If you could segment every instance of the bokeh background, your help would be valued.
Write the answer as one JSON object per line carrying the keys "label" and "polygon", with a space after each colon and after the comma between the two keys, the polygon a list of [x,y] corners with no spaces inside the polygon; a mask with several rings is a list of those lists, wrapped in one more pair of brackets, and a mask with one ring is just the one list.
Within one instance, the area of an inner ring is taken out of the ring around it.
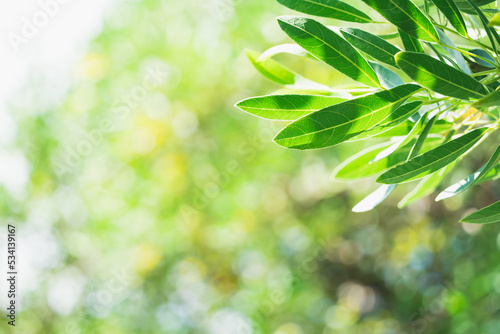
{"label": "bokeh background", "polygon": [[[441,204],[425,198],[400,211],[395,204],[410,188],[401,187],[375,210],[354,215],[350,209],[377,186],[371,179],[349,184],[330,180],[332,169],[367,143],[352,143],[329,149],[306,152],[285,150],[270,141],[283,123],[260,120],[237,110],[233,104],[246,97],[267,94],[280,88],[259,75],[245,56],[245,47],[261,52],[286,40],[274,17],[292,12],[271,0],[156,0],[126,1],[61,2],[58,12],[34,35],[16,49],[7,37],[2,42],[2,108],[0,112],[0,204],[2,227],[12,223],[18,227],[20,311],[15,329],[0,321],[1,333],[121,334],[126,333],[289,334],[344,333],[500,333],[500,226],[494,224],[482,227],[457,223],[470,210],[498,198],[498,183],[486,183]],[[349,85],[345,78],[320,63],[284,55],[279,59],[301,74],[328,85]],[[22,5],[2,4],[5,34],[18,31],[41,10],[40,3],[32,1]],[[483,157],[468,160],[454,176],[458,180],[482,164]],[[4,309],[6,291],[2,282],[0,304]],[[0,267],[5,272],[4,253]]]}

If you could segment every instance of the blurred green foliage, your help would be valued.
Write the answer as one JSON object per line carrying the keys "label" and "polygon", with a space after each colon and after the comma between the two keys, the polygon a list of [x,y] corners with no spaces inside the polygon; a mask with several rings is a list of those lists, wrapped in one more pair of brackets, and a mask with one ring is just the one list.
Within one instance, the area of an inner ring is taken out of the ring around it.
{"label": "blurred green foliage", "polygon": [[[20,227],[20,248],[26,253],[19,261],[33,265],[21,271],[20,284],[23,295],[17,329],[25,333],[155,333],[280,334],[347,333],[499,333],[500,276],[497,252],[500,246],[499,225],[481,226],[460,225],[453,210],[460,206],[480,204],[500,194],[486,185],[444,204],[421,201],[401,211],[390,200],[371,213],[353,214],[348,210],[368,192],[371,181],[345,184],[329,181],[332,170],[353,151],[363,149],[357,142],[332,150],[297,152],[280,148],[270,140],[283,124],[271,124],[236,111],[232,104],[246,96],[262,94],[276,88],[254,71],[243,50],[246,46],[261,51],[284,40],[273,17],[287,11],[272,1],[144,1],[119,4],[77,68],[76,80],[59,107],[47,109],[11,108],[18,126],[16,149],[24,152],[30,167],[29,186],[22,190],[0,187],[2,216]],[[282,60],[302,75],[320,70],[325,84],[331,84],[341,77],[320,64],[288,56]],[[0,331],[10,331],[5,321],[0,322]],[[160,74],[155,83],[151,70]]]}

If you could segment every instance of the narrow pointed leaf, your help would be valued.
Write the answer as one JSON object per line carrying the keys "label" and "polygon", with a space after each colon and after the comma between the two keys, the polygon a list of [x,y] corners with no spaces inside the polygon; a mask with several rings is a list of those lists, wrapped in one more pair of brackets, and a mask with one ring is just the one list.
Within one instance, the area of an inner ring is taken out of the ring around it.
{"label": "narrow pointed leaf", "polygon": [[495,223],[500,221],[500,201],[496,202],[491,205],[481,209],[469,215],[460,221],[464,223],[481,224]]}
{"label": "narrow pointed leaf", "polygon": [[500,26],[500,13],[496,13],[489,22],[488,25],[489,27]]}
{"label": "narrow pointed leaf", "polygon": [[481,10],[475,2],[470,0],[466,0],[467,2],[473,9],[479,17],[484,28],[487,34],[495,53],[497,53],[497,49],[496,45],[495,40],[500,44],[500,37],[494,28],[489,27],[488,24],[488,20]]}
{"label": "narrow pointed leaf", "polygon": [[500,164],[497,164],[479,180],[479,178],[476,182],[476,184],[480,184],[486,182],[496,180],[499,178],[500,178]]}
{"label": "narrow pointed leaf", "polygon": [[438,115],[437,114],[429,120],[425,126],[421,133],[418,137],[417,141],[411,151],[408,159],[411,159],[415,157],[419,154],[422,147],[430,132],[430,130],[433,126],[435,122],[437,119]]}
{"label": "narrow pointed leaf", "polygon": [[489,53],[482,49],[472,49],[468,51],[474,54],[478,56],[479,57],[472,56],[473,60],[484,67],[493,68],[495,67],[495,61],[491,56]]}
{"label": "narrow pointed leaf", "polygon": [[[463,72],[470,75],[471,73],[470,69],[462,54],[458,51],[452,48],[456,48],[456,45],[449,38],[441,29],[437,29],[437,31],[441,41],[443,49],[452,57],[454,61],[460,68]],[[448,46],[450,47],[445,47]]]}
{"label": "narrow pointed leaf", "polygon": [[397,47],[381,38],[377,36],[360,29],[352,28],[342,28],[340,31],[346,40],[359,50],[369,55],[379,61],[395,67],[397,67],[394,57],[401,50]]}
{"label": "narrow pointed leaf", "polygon": [[289,88],[296,89],[312,90],[319,92],[331,92],[330,88],[305,78],[289,69],[273,59],[268,59],[261,62],[256,62],[260,55],[259,53],[252,50],[246,50],[246,54],[255,68],[263,75],[274,82]]}
{"label": "narrow pointed leaf", "polygon": [[370,17],[363,12],[344,2],[335,0],[278,0],[279,3],[289,8],[303,13],[316,16],[325,17],[346,21],[361,23],[368,23],[373,22]]}
{"label": "narrow pointed leaf", "polygon": [[[366,149],[354,155],[339,165],[332,173],[332,178],[338,180],[353,180],[373,176],[387,169],[405,161],[415,141],[414,140],[396,152],[377,161],[372,163],[369,162],[378,154],[394,143],[391,142],[382,143]],[[432,149],[439,145],[442,140],[441,138],[429,138],[429,140],[424,144],[423,151],[427,151]]]}
{"label": "narrow pointed leaf", "polygon": [[398,32],[400,36],[401,40],[406,51],[423,53],[425,52],[419,40],[416,38],[406,33],[400,29],[398,29]]}
{"label": "narrow pointed leaf", "polygon": [[466,178],[458,182],[447,188],[443,191],[437,196],[436,201],[439,201],[448,198],[452,197],[464,191],[482,179],[499,163],[500,157],[500,144],[490,158],[489,161],[476,172],[470,175]]}
{"label": "narrow pointed leaf", "polygon": [[[396,151],[399,147],[403,147],[415,138],[415,137],[422,129],[427,119],[428,113],[426,113],[422,116],[421,116],[419,121],[415,123],[413,127],[406,137],[392,145],[383,151],[378,154],[374,159],[369,162],[372,163],[386,157]],[[418,143],[418,139],[410,150],[409,154],[414,151],[414,146]],[[408,161],[408,158],[404,159]]]}
{"label": "narrow pointed leaf", "polygon": [[388,89],[396,87],[404,84],[404,82],[399,75],[383,66],[377,63],[370,61],[369,62],[370,65],[376,73],[379,78],[380,82],[383,87]]}
{"label": "narrow pointed leaf", "polygon": [[298,44],[313,55],[313,56],[326,63],[345,75],[365,85],[375,87],[380,87],[380,83],[376,74],[360,53],[340,36],[322,24],[314,20],[307,18],[291,16],[278,17],[278,21],[283,31]]}
{"label": "narrow pointed leaf", "polygon": [[403,105],[398,108],[379,124],[374,127],[359,134],[349,140],[352,141],[364,139],[378,135],[380,135],[387,131],[388,131],[399,125],[418,112],[422,104],[422,101],[414,101]]}
{"label": "narrow pointed leaf", "polygon": [[312,149],[332,146],[343,142],[380,123],[393,112],[412,95],[422,88],[420,86],[412,84],[406,84],[394,88],[390,90],[382,91],[369,95],[350,100],[318,111],[303,117],[285,127],[273,140],[278,144],[285,147],[299,149]]}
{"label": "narrow pointed leaf", "polygon": [[[471,6],[467,0],[454,0],[454,1],[459,9],[464,12],[470,14],[477,14],[473,7]],[[473,3],[477,6],[483,6],[494,2],[497,0],[472,0]]]}
{"label": "narrow pointed leaf", "polygon": [[431,42],[437,42],[439,39],[436,31],[433,25],[421,10],[409,0],[362,0],[377,11],[390,22],[408,34],[420,39]]}
{"label": "narrow pointed leaf", "polygon": [[454,0],[431,0],[436,6],[445,16],[453,27],[455,28],[457,32],[464,36],[467,36],[467,30],[464,19],[459,10]]}
{"label": "narrow pointed leaf", "polygon": [[401,208],[405,207],[415,201],[419,199],[429,195],[436,190],[446,176],[451,172],[454,167],[456,163],[451,163],[451,164],[429,175],[422,179],[414,189],[409,193],[398,203],[398,207]]}
{"label": "narrow pointed leaf", "polygon": [[375,191],[366,197],[355,206],[351,211],[358,213],[370,211],[385,200],[395,188],[395,185],[382,185]]}
{"label": "narrow pointed leaf", "polygon": [[406,162],[391,169],[380,176],[376,182],[387,184],[403,183],[422,178],[446,166],[454,161],[464,154],[476,144],[482,137],[487,128],[481,128],[472,131],[460,137],[450,141],[432,150],[422,154]]}
{"label": "narrow pointed leaf", "polygon": [[500,90],[496,90],[482,98],[474,103],[472,106],[477,108],[481,107],[482,108],[486,108],[491,107],[500,106]]}
{"label": "narrow pointed leaf", "polygon": [[463,72],[428,55],[420,53],[408,52],[401,52],[396,55],[396,61],[399,67],[414,80],[421,85],[441,94],[461,99],[474,98],[480,98],[488,93],[487,89],[478,81]]}
{"label": "narrow pointed leaf", "polygon": [[[382,138],[389,137],[396,137],[407,136],[413,128],[415,124],[414,122],[408,120],[378,135],[372,136],[375,138],[384,137]],[[453,123],[442,120],[438,120],[435,124],[431,130],[431,134],[439,134],[450,129],[453,125]]]}
{"label": "narrow pointed leaf", "polygon": [[290,94],[286,95],[273,95],[249,98],[241,101],[236,104],[237,107],[246,112],[262,118],[274,120],[294,120],[311,113],[329,106],[337,104],[346,100],[342,98],[336,97],[312,95],[307,95]]}
{"label": "narrow pointed leaf", "polygon": [[286,44],[282,44],[274,46],[265,51],[260,55],[256,61],[257,62],[262,62],[279,54],[284,53],[300,56],[309,56],[309,53],[306,51],[301,47],[296,44],[292,43],[288,43]]}

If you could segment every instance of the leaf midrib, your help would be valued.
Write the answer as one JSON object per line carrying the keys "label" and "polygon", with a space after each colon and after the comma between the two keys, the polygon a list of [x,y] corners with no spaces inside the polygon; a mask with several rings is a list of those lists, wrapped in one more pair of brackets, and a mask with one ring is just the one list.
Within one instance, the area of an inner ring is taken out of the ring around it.
{"label": "leaf midrib", "polygon": [[[404,13],[405,13],[407,17],[408,17],[426,32],[434,41],[438,42],[438,39],[432,34],[422,25],[410,15],[408,15],[408,13],[400,7],[392,0],[387,0],[389,1],[395,6],[399,9]],[[427,18],[414,4],[410,2],[425,18]]]}
{"label": "leaf midrib", "polygon": [[454,2],[452,1],[454,0],[443,0],[446,1],[448,3],[450,8],[458,19],[460,25],[464,31],[466,35],[468,35],[466,26],[462,16],[458,8]]}
{"label": "leaf midrib", "polygon": [[[485,95],[483,95],[476,91],[467,88],[463,86],[458,85],[451,81],[447,80],[435,73],[430,73],[427,69],[419,67],[404,59],[399,58],[401,62],[402,61],[410,65],[410,66],[422,71],[441,80],[454,86],[472,93],[477,96],[481,97]],[[452,67],[451,67],[454,70],[459,71]],[[482,84],[478,82],[481,86],[482,86]],[[472,77],[470,79],[474,80]],[[461,74],[463,73],[458,72]],[[442,64],[445,65],[447,64]]]}
{"label": "leaf midrib", "polygon": [[[407,175],[413,173],[417,173],[408,179],[404,179],[404,181],[408,181],[413,178],[418,176],[421,172],[419,171],[423,169],[425,171],[429,166],[449,157],[457,152],[461,151],[461,149],[455,151],[436,160],[433,160],[432,162],[425,165],[416,169],[410,171],[390,178],[382,179],[379,181],[385,181],[383,182],[390,181],[395,179],[399,179]],[[477,137],[473,139],[467,144],[461,147],[466,147],[469,145],[473,146],[474,141],[484,133],[480,132]],[[423,154],[430,153],[432,152],[427,152]],[[403,165],[399,165],[401,166],[405,165],[404,163]],[[416,159],[417,157],[413,158]],[[395,167],[396,168],[400,166]],[[440,147],[436,148],[437,149]]]}
{"label": "leaf midrib", "polygon": [[[366,42],[366,43],[371,45],[385,53],[391,57],[394,57],[394,54],[390,53],[390,52],[383,48],[378,46],[379,45],[374,44],[369,41],[358,36],[348,32],[344,30],[344,32],[345,32],[350,35],[359,40]],[[399,49],[396,53],[400,51]]]}
{"label": "leaf midrib", "polygon": [[[374,83],[377,87],[381,87],[379,82],[374,81],[369,74],[365,71],[355,63],[350,60],[350,58],[344,56],[344,54],[338,50],[321,38],[312,34],[306,30],[303,29],[296,25],[289,23],[285,21],[281,21],[288,25],[292,27],[294,27],[304,32],[310,36],[322,42],[330,48],[336,52],[350,63],[357,68],[363,73],[364,73],[369,80]],[[329,29],[325,27],[328,30],[333,34],[335,34],[335,32],[334,32]],[[367,62],[365,61],[368,67],[371,68]],[[358,53],[360,57],[364,60],[364,58]],[[375,75],[376,76],[375,72],[373,72]],[[353,50],[357,52],[355,49]],[[319,59],[319,58],[315,56],[315,57]],[[341,38],[340,35],[339,38]]]}
{"label": "leaf midrib", "polygon": [[[358,18],[364,21],[370,22],[374,22],[370,19],[368,19],[364,17],[359,16],[359,15],[351,13],[347,11],[336,8],[332,6],[329,6],[325,4],[320,4],[320,3],[309,0],[301,0],[304,2],[315,4],[319,6],[321,6],[335,10]],[[351,6],[352,8],[356,9],[356,8]],[[350,6],[348,3],[347,5]]]}
{"label": "leaf midrib", "polygon": [[[290,137],[286,137],[281,139],[277,139],[277,141],[283,141],[283,140],[299,138],[306,136],[312,135],[326,131],[355,122],[366,117],[371,116],[376,113],[397,103],[398,103],[403,100],[406,99],[414,93],[411,93],[391,103],[373,111],[362,116],[348,121],[340,124],[325,128],[321,130],[305,133],[304,134]],[[369,107],[363,106],[365,107],[369,109]]]}

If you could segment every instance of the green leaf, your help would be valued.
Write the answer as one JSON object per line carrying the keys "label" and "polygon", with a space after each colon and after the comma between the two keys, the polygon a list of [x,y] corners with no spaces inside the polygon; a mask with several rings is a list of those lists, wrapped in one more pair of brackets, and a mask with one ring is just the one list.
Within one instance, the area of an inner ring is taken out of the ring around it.
{"label": "green leaf", "polygon": [[496,90],[482,98],[474,103],[472,106],[477,108],[482,107],[480,108],[485,108],[497,106],[500,106],[500,90]]}
{"label": "green leaf", "polygon": [[246,54],[255,68],[262,74],[273,82],[286,86],[287,88],[308,90],[320,92],[331,92],[331,89],[328,87],[307,79],[292,71],[278,62],[272,59],[268,59],[261,62],[256,62],[260,55],[258,52],[246,49]]}
{"label": "green leaf", "polygon": [[[373,176],[398,164],[405,161],[415,141],[415,139],[408,144],[392,154],[374,162],[370,163],[378,154],[394,143],[392,142],[386,142],[366,149],[352,156],[337,167],[332,174],[332,178],[336,180],[353,180]],[[439,145],[442,139],[440,138],[430,138],[424,145],[423,150],[429,150]]]}
{"label": "green leaf", "polygon": [[[458,8],[462,11],[469,14],[477,14],[477,13],[467,0],[454,0]],[[477,6],[483,6],[491,3],[497,1],[495,0],[473,0],[472,2]]]}
{"label": "green leaf", "polygon": [[370,65],[376,73],[383,87],[388,89],[396,87],[404,84],[404,82],[399,75],[383,66],[377,63],[370,61],[369,62]]}
{"label": "green leaf", "polygon": [[422,147],[430,132],[430,131],[438,117],[438,114],[437,114],[429,120],[422,131],[418,137],[417,141],[411,151],[408,159],[411,159],[415,157],[419,154]]}
{"label": "green leaf", "polygon": [[357,50],[337,34],[322,24],[312,19],[291,16],[278,17],[278,21],[283,31],[298,44],[317,58],[326,63],[347,76],[363,84],[370,86],[380,88],[380,83],[376,74],[363,57]]}
{"label": "green leaf", "polygon": [[437,196],[436,201],[439,201],[448,198],[452,197],[464,191],[482,179],[499,163],[500,157],[500,145],[499,145],[487,163],[483,166],[476,172],[470,175],[466,178],[458,182],[447,188],[443,191]]}
{"label": "green leaf", "polygon": [[249,98],[241,101],[236,104],[237,107],[246,112],[262,118],[274,120],[294,120],[311,113],[329,106],[337,104],[346,100],[347,99],[336,97],[312,95],[304,95],[291,94],[287,95],[273,95]]}
{"label": "green leaf", "polygon": [[479,180],[479,178],[476,182],[476,184],[480,184],[486,182],[496,180],[499,178],[500,178],[500,164],[497,164]]}
{"label": "green leaf", "polygon": [[419,40],[416,38],[406,33],[400,29],[398,29],[398,32],[400,36],[401,40],[406,51],[414,52],[418,52],[425,53],[425,52]]}
{"label": "green leaf", "polygon": [[487,34],[495,53],[497,53],[497,48],[495,43],[495,39],[499,44],[500,42],[500,37],[496,31],[496,30],[488,26],[488,20],[476,3],[475,2],[470,0],[466,0],[468,4],[472,7],[479,17],[484,28]]}
{"label": "green leaf", "polygon": [[460,221],[464,223],[481,224],[485,224],[499,222],[500,220],[500,201],[496,202],[491,205],[481,209],[469,215]]}
{"label": "green leaf", "polygon": [[274,46],[265,51],[260,55],[256,61],[258,63],[265,61],[268,59],[273,57],[278,54],[285,53],[306,57],[311,55],[301,47],[296,44],[292,43],[288,43],[286,44],[282,44]]}
{"label": "green leaf", "polygon": [[436,6],[445,16],[453,27],[457,30],[457,32],[466,37],[468,36],[466,27],[465,22],[456,4],[453,0],[431,0]]}
{"label": "green leaf", "polygon": [[439,40],[438,35],[434,27],[427,17],[422,13],[420,9],[409,0],[362,0],[367,4],[373,8],[390,22],[411,36],[430,42],[438,42]]}
{"label": "green leaf", "polygon": [[278,144],[285,147],[299,149],[310,149],[328,147],[341,143],[378,124],[384,120],[412,95],[421,89],[420,85],[406,84],[394,88],[390,90],[382,91],[347,101],[341,103],[318,111],[303,117],[285,127],[282,131],[278,133],[274,140]]}
{"label": "green leaf", "polygon": [[422,104],[422,101],[414,101],[409,103],[408,103],[401,106],[392,113],[378,125],[368,130],[367,130],[352,138],[348,141],[354,141],[368,138],[377,135],[381,135],[385,132],[390,130],[396,127],[418,112]]}
{"label": "green leaf", "polygon": [[355,206],[351,211],[358,213],[370,211],[386,199],[394,189],[396,185],[382,185],[375,191],[366,197]]}
{"label": "green leaf", "polygon": [[[441,29],[437,29],[438,34],[443,48],[453,59],[458,65],[463,72],[470,75],[471,73],[470,69],[461,52],[457,51],[456,49],[456,45],[449,38]],[[445,47],[448,46],[450,47]]]}
{"label": "green leaf", "polygon": [[461,99],[474,98],[480,98],[488,93],[487,89],[478,81],[463,72],[428,55],[420,53],[410,52],[401,52],[396,55],[396,61],[399,67],[414,80],[421,85],[441,94]]}
{"label": "green leaf", "polygon": [[360,51],[364,52],[379,61],[395,67],[397,67],[396,63],[394,59],[395,54],[401,51],[399,48],[377,36],[359,29],[353,28],[342,28],[340,30],[345,39]]}
{"label": "green leaf", "polygon": [[[383,137],[381,138],[390,137],[394,137],[407,136],[413,128],[415,124],[414,122],[408,120],[384,132],[372,137],[376,138]],[[453,123],[442,120],[438,120],[435,124],[431,130],[431,134],[438,134],[448,130],[453,126]]]}
{"label": "green leaf", "polygon": [[495,14],[491,20],[489,21],[488,25],[489,27],[500,26],[500,13],[496,13],[498,14]]}
{"label": "green leaf", "polygon": [[436,171],[446,166],[454,161],[464,154],[478,142],[482,137],[487,128],[481,128],[472,131],[460,137],[450,141],[428,152],[422,154],[406,162],[391,169],[380,176],[376,182],[387,184],[403,183],[419,179]]}
{"label": "green leaf", "polygon": [[[420,133],[421,129],[423,128],[426,121],[428,113],[421,116],[419,121],[416,123],[414,125],[410,132],[401,140],[396,142],[385,150],[379,153],[370,163],[377,161],[397,151],[399,147],[403,147],[413,140],[418,133]],[[413,151],[414,147],[418,142],[417,140],[410,151],[409,154]],[[408,161],[408,158],[404,159]]]}
{"label": "green leaf", "polygon": [[[472,49],[468,51],[474,54],[478,56],[479,57],[472,56],[473,60],[484,67],[493,68],[495,67],[495,61],[491,56],[489,53],[482,49]],[[490,62],[488,62],[484,60],[488,60]],[[483,58],[485,59],[480,59]]]}
{"label": "green leaf", "polygon": [[440,185],[443,180],[451,171],[455,167],[456,161],[447,166],[423,178],[413,190],[409,193],[398,203],[398,207],[402,208],[421,198],[429,195]]}
{"label": "green leaf", "polygon": [[371,18],[363,12],[348,4],[341,1],[333,0],[278,0],[279,3],[289,8],[303,13],[322,17],[326,17],[346,21],[361,23],[369,23],[373,22]]}

